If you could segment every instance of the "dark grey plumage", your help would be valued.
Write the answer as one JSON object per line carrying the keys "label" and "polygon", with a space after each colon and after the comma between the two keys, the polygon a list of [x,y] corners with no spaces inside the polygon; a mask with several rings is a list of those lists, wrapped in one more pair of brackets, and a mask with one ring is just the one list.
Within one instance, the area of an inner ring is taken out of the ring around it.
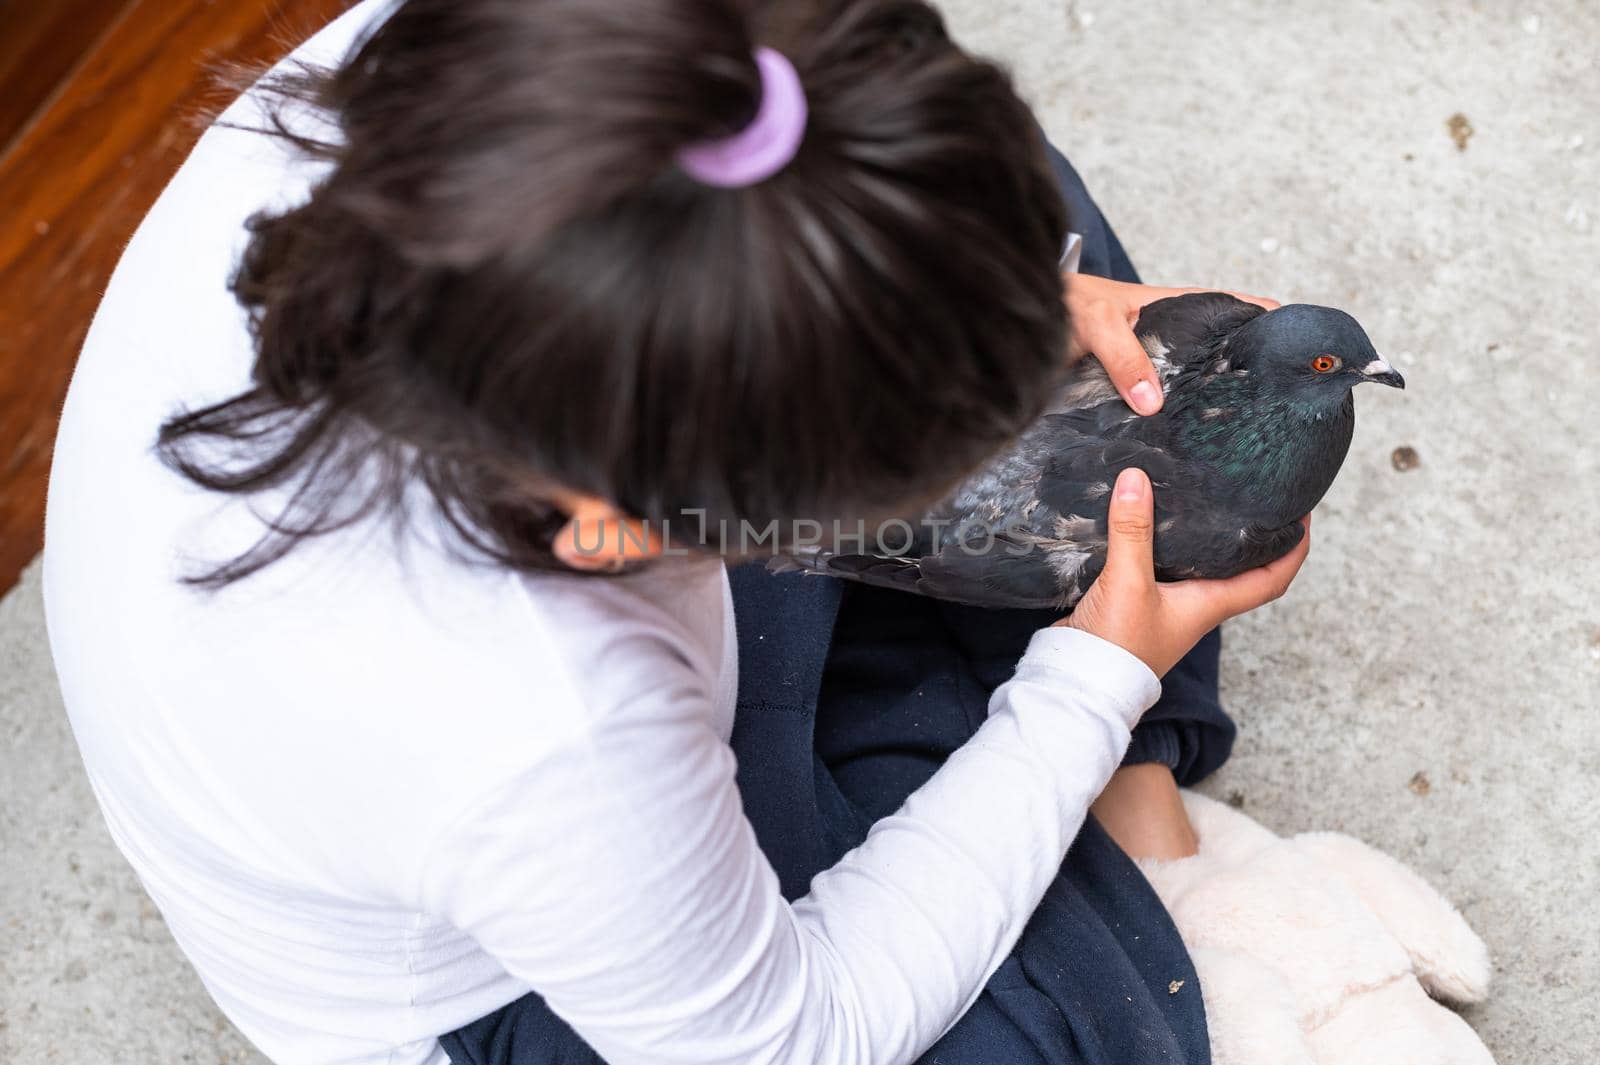
{"label": "dark grey plumage", "polygon": [[1080,361],[1052,407],[988,466],[967,479],[914,526],[910,544],[899,525],[885,535],[882,553],[840,553],[823,547],[804,549],[775,562],[775,568],[800,568],[982,606],[1071,608],[1104,566],[1109,491],[1120,469],[1137,465],[1149,475],[1156,489],[1155,567],[1161,580],[1230,576],[1283,556],[1304,535],[1299,521],[1328,490],[1349,448],[1354,422],[1352,387],[1363,380],[1404,388],[1403,378],[1379,356],[1359,324],[1342,310],[1293,304],[1270,312],[1222,293],[1196,293],[1157,301],[1145,307],[1134,329],[1162,378],[1166,399],[1161,413],[1141,419],[1125,405],[1096,361]]}

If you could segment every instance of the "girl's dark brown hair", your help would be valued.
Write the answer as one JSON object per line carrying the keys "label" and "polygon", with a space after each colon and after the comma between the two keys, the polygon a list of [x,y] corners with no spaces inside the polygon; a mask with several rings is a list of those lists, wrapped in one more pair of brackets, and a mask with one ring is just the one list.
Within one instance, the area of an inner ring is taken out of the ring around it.
{"label": "girl's dark brown hair", "polygon": [[[409,486],[423,486],[470,549],[519,570],[555,568],[549,541],[565,519],[548,497],[550,487],[602,497],[653,523],[702,510],[707,524],[852,518],[937,491],[984,458],[1039,412],[1063,360],[1065,322],[1057,263],[1067,224],[1035,123],[1002,71],[959,50],[930,6],[913,0],[748,4],[727,0],[408,0],[336,71],[272,82],[285,113],[309,101],[334,118],[338,134],[319,144],[278,131],[333,165],[303,207],[255,217],[232,288],[249,313],[257,348],[252,387],[231,400],[171,417],[158,436],[162,460],[202,486],[226,493],[283,492],[288,501],[254,549],[190,579],[215,588],[260,569],[305,540],[399,505]],[[726,191],[699,185],[673,163],[683,144],[735,132],[752,116],[760,86],[751,51],[758,42],[781,50],[799,70],[811,111],[804,141],[791,165],[755,187]]]}

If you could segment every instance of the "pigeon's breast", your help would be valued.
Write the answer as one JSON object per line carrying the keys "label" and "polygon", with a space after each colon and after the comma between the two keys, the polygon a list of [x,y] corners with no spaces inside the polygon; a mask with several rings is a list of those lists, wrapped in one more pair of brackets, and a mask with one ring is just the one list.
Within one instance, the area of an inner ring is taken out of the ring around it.
{"label": "pigeon's breast", "polygon": [[1313,509],[1331,485],[1347,453],[1353,434],[1353,405],[1319,409],[1289,400],[1265,400],[1258,396],[1242,393],[1232,396],[1203,396],[1175,419],[1175,448],[1185,455],[1209,495],[1247,520],[1270,528],[1295,521]]}

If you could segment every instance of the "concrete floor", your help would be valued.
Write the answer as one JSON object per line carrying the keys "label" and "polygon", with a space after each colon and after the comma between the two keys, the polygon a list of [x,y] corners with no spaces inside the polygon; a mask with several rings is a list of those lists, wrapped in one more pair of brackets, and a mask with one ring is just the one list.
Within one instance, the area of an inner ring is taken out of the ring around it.
{"label": "concrete floor", "polygon": [[[1600,657],[1600,433],[1593,407],[1599,388],[1600,67],[1600,7],[1585,0],[1553,0],[1540,6],[1410,0],[1047,3],[1042,0],[953,0],[945,5],[962,39],[1012,64],[1047,128],[1079,166],[1150,281],[1224,286],[1348,308],[1410,380],[1408,392],[1360,391],[1361,423],[1344,474],[1318,515],[1316,550],[1290,597],[1230,627],[1224,681],[1243,733],[1234,760],[1208,787],[1280,831],[1327,827],[1354,833],[1412,864],[1455,899],[1494,950],[1498,983],[1490,1003],[1467,1014],[1503,1063],[1589,1063],[1600,1053],[1600,1020],[1592,1000],[1600,972]],[[0,1060],[16,1063],[260,1062],[214,1010],[106,836],[79,767],[49,669],[36,566],[0,607],[0,775],[6,794],[0,821]],[[1391,455],[1412,447],[1419,463],[1400,471]]]}

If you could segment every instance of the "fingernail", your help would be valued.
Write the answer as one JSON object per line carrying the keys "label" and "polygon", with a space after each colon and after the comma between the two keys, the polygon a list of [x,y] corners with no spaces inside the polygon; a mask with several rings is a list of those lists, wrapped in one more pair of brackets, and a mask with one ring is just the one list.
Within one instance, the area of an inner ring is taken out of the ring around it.
{"label": "fingernail", "polygon": [[1115,487],[1116,496],[1120,501],[1133,502],[1142,499],[1144,493],[1145,479],[1141,471],[1134,467],[1130,467],[1119,474]]}
{"label": "fingernail", "polygon": [[1160,393],[1152,383],[1147,380],[1141,380],[1132,387],[1130,395],[1134,409],[1143,414],[1151,414],[1158,410],[1161,404]]}

